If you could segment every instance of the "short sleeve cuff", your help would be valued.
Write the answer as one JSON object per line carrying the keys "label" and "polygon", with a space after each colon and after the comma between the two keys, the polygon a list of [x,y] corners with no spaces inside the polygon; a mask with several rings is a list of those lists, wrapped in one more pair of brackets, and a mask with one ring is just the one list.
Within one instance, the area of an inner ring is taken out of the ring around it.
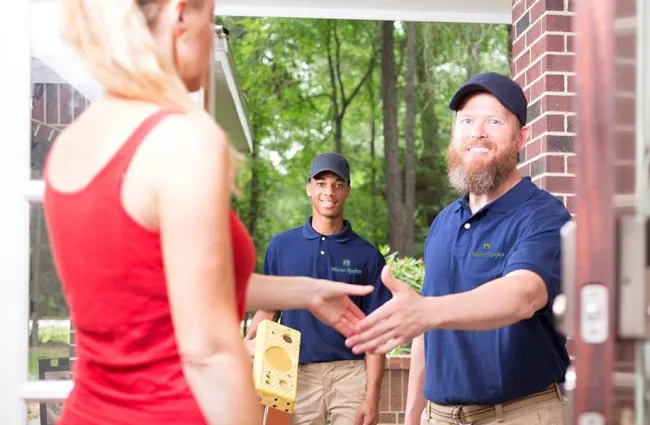
{"label": "short sleeve cuff", "polygon": [[551,306],[554,299],[557,294],[554,285],[553,279],[540,267],[534,264],[523,262],[517,262],[519,263],[508,264],[504,270],[504,276],[515,271],[520,270],[525,270],[530,271],[538,275],[543,281],[546,287],[548,296],[548,304],[539,311],[544,313]]}

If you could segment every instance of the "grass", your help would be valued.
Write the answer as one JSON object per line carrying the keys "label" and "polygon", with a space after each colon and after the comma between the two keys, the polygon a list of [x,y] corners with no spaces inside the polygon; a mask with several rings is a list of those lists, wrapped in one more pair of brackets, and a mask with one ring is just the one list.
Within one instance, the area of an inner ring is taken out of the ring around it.
{"label": "grass", "polygon": [[29,367],[29,377],[33,380],[37,380],[39,375],[38,364],[38,360],[44,358],[69,358],[70,330],[68,326],[43,326],[39,327],[39,345],[31,347],[29,347],[29,357],[28,361]]}
{"label": "grass", "polygon": [[39,375],[38,364],[38,360],[42,358],[65,358],[69,357],[69,345],[58,343],[48,343],[34,347],[30,347],[29,352],[29,371],[30,379],[37,380]]}
{"label": "grass", "polygon": [[47,343],[54,342],[59,343],[70,344],[70,331],[69,327],[43,327],[39,328],[39,343]]}

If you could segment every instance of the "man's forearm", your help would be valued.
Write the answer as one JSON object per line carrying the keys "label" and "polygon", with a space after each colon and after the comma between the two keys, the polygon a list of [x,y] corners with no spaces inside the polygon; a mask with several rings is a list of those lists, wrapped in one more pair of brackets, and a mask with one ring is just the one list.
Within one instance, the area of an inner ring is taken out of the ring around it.
{"label": "man's forearm", "polygon": [[421,416],[426,404],[426,400],[423,394],[425,371],[424,338],[421,334],[413,340],[411,351],[411,356],[409,372],[407,396],[405,412],[405,424],[419,424]]}
{"label": "man's forearm", "polygon": [[366,373],[367,377],[366,382],[366,401],[371,401],[377,403],[379,402],[381,392],[381,388],[385,367],[385,355],[366,355]]}
{"label": "man's forearm", "polygon": [[513,324],[531,317],[548,302],[547,289],[541,278],[529,271],[521,271],[492,281],[470,291],[456,294],[438,297],[424,297],[420,307],[424,317],[428,318],[427,329],[478,330],[490,330]]}
{"label": "man's forearm", "polygon": [[270,311],[300,309],[307,308],[312,299],[312,284],[315,279],[304,277],[268,276],[255,273],[251,277],[247,294],[247,303],[246,307],[247,311],[254,311],[263,310]]}

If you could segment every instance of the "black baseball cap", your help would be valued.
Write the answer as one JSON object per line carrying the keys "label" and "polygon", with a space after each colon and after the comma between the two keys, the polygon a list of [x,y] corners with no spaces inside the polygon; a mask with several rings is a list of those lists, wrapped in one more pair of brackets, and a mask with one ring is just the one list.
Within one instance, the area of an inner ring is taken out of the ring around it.
{"label": "black baseball cap", "polygon": [[450,109],[454,111],[458,111],[469,96],[478,93],[488,93],[492,95],[502,104],[516,116],[522,126],[526,125],[527,119],[527,111],[528,103],[523,91],[519,85],[509,77],[493,72],[488,72],[475,75],[465,82],[456,92],[452,98],[449,105]]}
{"label": "black baseball cap", "polygon": [[324,153],[315,157],[312,161],[309,173],[309,179],[311,179],[320,173],[329,171],[335,174],[350,184],[350,170],[348,161],[345,157],[337,153]]}

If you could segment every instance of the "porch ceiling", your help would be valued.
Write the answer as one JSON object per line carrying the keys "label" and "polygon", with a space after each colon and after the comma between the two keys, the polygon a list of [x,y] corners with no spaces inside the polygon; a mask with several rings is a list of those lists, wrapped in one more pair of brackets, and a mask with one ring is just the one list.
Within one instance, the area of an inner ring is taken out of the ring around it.
{"label": "porch ceiling", "polygon": [[375,20],[417,21],[448,22],[487,23],[511,23],[512,17],[512,0],[403,0],[399,1],[391,0],[328,0],[324,2],[320,2],[305,0],[268,0],[217,0],[215,10],[215,14],[223,16],[248,16],[316,18]]}

